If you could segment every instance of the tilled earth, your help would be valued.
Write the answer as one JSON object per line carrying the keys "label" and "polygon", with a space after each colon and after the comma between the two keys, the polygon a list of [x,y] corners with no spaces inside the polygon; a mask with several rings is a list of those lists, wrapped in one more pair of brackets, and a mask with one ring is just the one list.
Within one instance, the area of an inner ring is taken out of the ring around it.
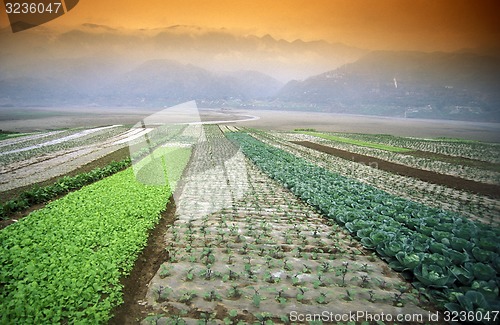
{"label": "tilled earth", "polygon": [[415,314],[428,315],[410,290],[410,286],[377,257],[362,249],[359,243],[338,227],[324,219],[310,207],[294,197],[291,193],[263,174],[238,152],[230,157],[224,154],[231,144],[223,138],[217,138],[194,150],[192,160],[186,171],[186,179],[181,192],[176,198],[177,211],[176,220],[164,237],[168,258],[160,267],[148,285],[147,296],[136,302],[153,311],[142,323],[175,324],[198,324],[199,320],[204,320],[209,324],[229,324],[261,322],[271,320],[277,323],[288,323],[292,315],[328,312],[339,315],[362,311],[373,314]]}

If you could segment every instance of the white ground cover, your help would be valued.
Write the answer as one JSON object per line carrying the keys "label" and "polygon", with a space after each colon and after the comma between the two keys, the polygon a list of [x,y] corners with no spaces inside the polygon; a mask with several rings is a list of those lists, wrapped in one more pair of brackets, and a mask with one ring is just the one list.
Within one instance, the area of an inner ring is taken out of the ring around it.
{"label": "white ground cover", "polygon": [[[51,134],[51,138],[50,142],[55,144],[48,146],[40,146],[29,151],[22,151],[5,155],[4,157],[16,155],[29,154],[28,158],[24,159],[14,159],[13,162],[0,164],[0,192],[6,191],[20,187],[30,185],[63,175],[76,169],[88,163],[105,156],[125,146],[124,144],[118,145],[112,144],[127,137],[123,134],[129,131],[123,127],[108,127],[106,128],[100,128],[96,131],[86,132],[79,130],[77,133],[68,131]],[[23,145],[33,146],[30,140],[22,143],[15,144],[21,149]],[[76,138],[72,136],[79,134]]]}
{"label": "white ground cover", "polygon": [[425,158],[417,157],[401,153],[396,153],[374,148],[370,148],[344,143],[337,142],[316,137],[309,135],[294,133],[286,133],[281,136],[291,141],[308,141],[338,149],[360,154],[374,157],[391,162],[415,168],[431,171],[442,174],[449,175],[484,183],[495,184],[500,184],[500,173],[494,171],[486,170],[474,167],[461,165]]}
{"label": "white ground cover", "polygon": [[431,139],[408,137],[403,137],[380,135],[365,134],[339,133],[336,132],[331,134],[338,136],[350,138],[365,141],[372,141],[393,146],[442,154],[451,156],[462,157],[495,163],[500,163],[500,143],[493,143],[463,140],[459,139]]}
{"label": "white ground cover", "polygon": [[184,184],[180,192],[176,193],[177,219],[165,235],[165,244],[170,258],[160,268],[150,283],[147,296],[143,302],[155,310],[156,314],[147,318],[143,323],[174,324],[178,323],[198,324],[200,319],[210,324],[244,324],[272,320],[277,323],[287,323],[290,313],[319,313],[325,311],[340,315],[351,311],[363,311],[375,314],[418,314],[426,316],[428,312],[417,306],[415,298],[404,281],[376,257],[364,251],[356,240],[336,226],[329,223],[311,208],[300,201],[290,192],[263,174],[224,138],[209,128],[212,132],[207,132],[208,141],[199,142],[194,149],[192,159],[186,171]]}

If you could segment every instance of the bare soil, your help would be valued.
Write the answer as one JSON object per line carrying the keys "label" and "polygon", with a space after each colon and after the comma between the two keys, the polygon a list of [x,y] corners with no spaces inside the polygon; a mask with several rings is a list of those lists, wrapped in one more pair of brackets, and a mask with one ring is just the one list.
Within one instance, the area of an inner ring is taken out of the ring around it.
{"label": "bare soil", "polygon": [[500,186],[492,184],[481,183],[449,175],[440,174],[435,172],[418,169],[390,162],[374,157],[358,154],[322,145],[307,141],[293,141],[293,143],[339,157],[345,159],[361,163],[383,170],[400,175],[416,178],[426,182],[436,184],[467,191],[497,199],[500,198]]}

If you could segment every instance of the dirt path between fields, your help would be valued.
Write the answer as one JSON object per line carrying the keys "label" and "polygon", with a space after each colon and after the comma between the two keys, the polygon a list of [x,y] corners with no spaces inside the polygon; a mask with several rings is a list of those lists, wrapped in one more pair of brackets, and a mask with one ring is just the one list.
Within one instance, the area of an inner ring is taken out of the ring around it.
{"label": "dirt path between fields", "polygon": [[145,305],[147,304],[141,304],[141,299],[145,298],[148,288],[148,284],[154,276],[161,264],[168,260],[169,256],[165,248],[165,234],[168,229],[174,222],[176,218],[175,214],[176,210],[175,202],[171,199],[167,206],[166,211],[162,213],[162,217],[159,223],[151,232],[146,246],[137,259],[135,263],[134,267],[129,275],[121,280],[123,287],[123,297],[124,303],[117,307],[113,312],[113,317],[109,322],[110,325],[121,325],[138,324],[153,310]]}
{"label": "dirt path between fields", "polygon": [[400,175],[416,178],[426,182],[442,185],[461,190],[467,191],[497,199],[500,198],[500,186],[492,184],[481,183],[449,175],[440,174],[435,172],[418,169],[386,161],[378,158],[354,153],[322,145],[308,141],[293,141],[291,142],[312,149],[356,162],[365,164],[372,167]]}

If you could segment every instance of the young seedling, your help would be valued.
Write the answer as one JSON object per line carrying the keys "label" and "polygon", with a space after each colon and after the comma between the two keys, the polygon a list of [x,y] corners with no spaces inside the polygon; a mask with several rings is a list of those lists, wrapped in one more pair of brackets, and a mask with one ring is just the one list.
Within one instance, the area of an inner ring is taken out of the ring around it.
{"label": "young seedling", "polygon": [[382,280],[378,279],[377,280],[379,283],[379,288],[383,290],[387,290],[391,288],[391,287],[390,283],[389,283],[383,279]]}
{"label": "young seedling", "polygon": [[258,290],[254,288],[254,294],[252,298],[252,302],[255,307],[258,308],[260,307],[260,304],[263,299],[264,298],[260,295],[259,290]]}
{"label": "young seedling", "polygon": [[207,268],[201,271],[200,276],[204,277],[206,280],[210,280],[214,274],[213,273],[213,272],[210,267],[211,266],[207,266]]}
{"label": "young seedling", "polygon": [[159,277],[162,278],[162,279],[171,275],[171,268],[166,266],[165,264],[162,264],[160,268]]}
{"label": "young seedling", "polygon": [[186,276],[186,281],[192,281],[194,279],[194,275],[193,268],[190,268],[187,273]]}
{"label": "young seedling", "polygon": [[348,301],[352,301],[354,300],[354,296],[353,296],[352,292],[346,289],[346,295],[344,296],[344,300]]}
{"label": "young seedling", "polygon": [[157,314],[155,315],[151,315],[146,317],[144,320],[147,324],[154,325],[158,325],[159,321],[163,316],[164,318],[164,314]]}
{"label": "young seedling", "polygon": [[284,296],[283,292],[285,291],[282,290],[278,291],[277,296],[276,294],[275,300],[282,305],[284,305],[287,301],[287,300]]}
{"label": "young seedling", "polygon": [[280,246],[275,246],[277,247],[274,247],[270,254],[273,258],[278,259],[280,259],[284,257],[284,255],[282,251]]}
{"label": "young seedling", "polygon": [[238,315],[238,311],[233,309],[229,311],[227,317],[223,318],[225,319],[223,320],[225,325],[230,325],[237,324],[236,321],[237,321],[236,318]]}
{"label": "young seedling", "polygon": [[260,325],[270,325],[274,324],[270,318],[272,318],[272,314],[264,312],[265,313],[260,313],[255,315],[255,316],[258,320]]}
{"label": "young seedling", "polygon": [[199,325],[205,325],[210,324],[208,323],[214,320],[215,320],[216,314],[217,313],[212,313],[202,312],[201,314],[200,312],[199,318],[200,318],[198,322]]}
{"label": "young seedling", "polygon": [[172,289],[168,287],[165,287],[160,285],[156,288],[157,300],[159,302],[165,301],[169,298],[168,297],[172,291]]}
{"label": "young seedling", "polygon": [[172,250],[168,251],[169,258],[169,262],[172,263],[177,263],[178,261],[177,255],[177,251],[175,250]]}
{"label": "young seedling", "polygon": [[232,281],[235,280],[237,280],[239,278],[239,274],[238,273],[233,271],[230,269],[229,268],[229,273],[227,275],[228,279]]}
{"label": "young seedling", "polygon": [[292,284],[293,286],[297,286],[301,284],[302,282],[298,276],[298,274],[295,274],[292,278]]}
{"label": "young seedling", "polygon": [[374,296],[374,292],[373,290],[369,290],[368,293],[370,296],[368,300],[373,303],[376,301]]}
{"label": "young seedling", "polygon": [[361,275],[360,277],[362,281],[360,284],[361,287],[366,288],[369,286],[369,281],[370,279],[368,275]]}
{"label": "young seedling", "polygon": [[349,263],[347,262],[343,262],[343,268],[340,269],[337,275],[341,275],[342,277],[342,281],[341,286],[344,287],[346,286],[345,279],[347,272],[348,274],[348,269]]}
{"label": "young seedling", "polygon": [[318,275],[318,279],[315,281],[313,283],[314,288],[316,289],[321,286],[322,287],[328,286],[324,280],[322,273],[319,272]]}
{"label": "young seedling", "polygon": [[313,233],[313,237],[316,238],[320,237],[320,235],[319,226],[317,226]]}
{"label": "young seedling", "polygon": [[311,267],[305,264],[303,264],[303,267],[302,272],[305,273],[310,274],[312,270],[311,271]]}
{"label": "young seedling", "polygon": [[245,255],[248,253],[248,245],[246,242],[242,247],[241,251],[240,249],[240,254]]}
{"label": "young seedling", "polygon": [[284,266],[283,266],[285,270],[292,271],[293,269],[293,265],[289,264],[287,259],[285,259],[284,262]]}
{"label": "young seedling", "polygon": [[280,321],[284,324],[290,324],[290,321],[288,315],[281,315],[280,317]]}
{"label": "young seedling", "polygon": [[316,298],[316,302],[319,304],[327,304],[328,302],[326,297],[326,293],[322,292],[321,292],[319,296]]}
{"label": "young seedling", "polygon": [[296,296],[297,301],[302,302],[304,301],[305,295],[305,289],[300,287],[298,289],[299,291]]}
{"label": "young seedling", "polygon": [[403,307],[404,305],[403,298],[402,298],[404,293],[407,291],[407,288],[402,286],[398,289],[399,293],[394,293],[393,304],[398,307]]}
{"label": "young seedling", "polygon": [[328,273],[331,268],[331,264],[329,262],[325,261],[326,262],[323,262],[319,268],[321,272]]}
{"label": "young seedling", "polygon": [[231,299],[232,298],[237,298],[241,297],[242,293],[239,288],[238,285],[232,285],[230,289],[228,290],[227,297]]}
{"label": "young seedling", "polygon": [[205,294],[204,299],[208,301],[221,301],[222,299],[222,298],[215,290],[211,290]]}
{"label": "young seedling", "polygon": [[272,263],[272,259],[273,261],[272,257],[268,256],[266,258],[266,264],[268,268],[270,268],[274,267],[274,263]]}

